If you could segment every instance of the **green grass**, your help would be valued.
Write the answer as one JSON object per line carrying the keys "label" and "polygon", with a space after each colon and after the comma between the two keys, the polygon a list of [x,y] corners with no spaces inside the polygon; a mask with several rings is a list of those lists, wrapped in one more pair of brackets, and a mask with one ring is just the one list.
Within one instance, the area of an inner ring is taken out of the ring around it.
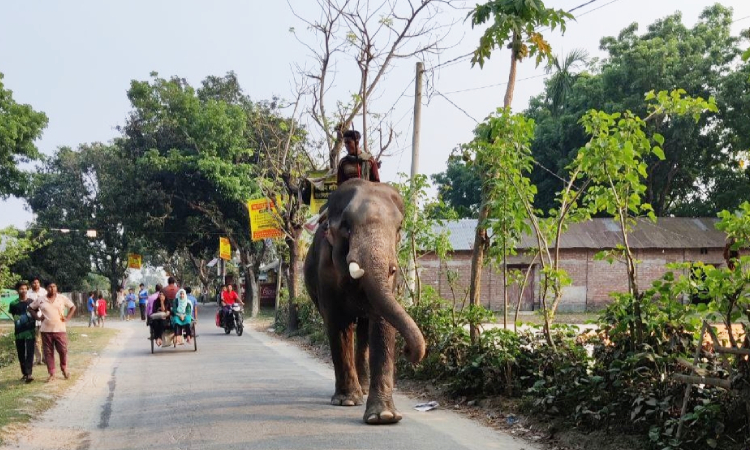
{"label": "green grass", "polygon": [[[72,376],[70,380],[64,380],[57,371],[59,379],[52,383],[45,383],[47,376],[46,366],[35,365],[33,370],[36,380],[30,384],[22,383],[11,326],[0,326],[0,430],[10,424],[23,424],[50,408],[75,382],[85,371],[97,353],[101,351],[119,331],[109,328],[94,328],[78,329],[74,327],[69,329],[68,365]],[[4,443],[2,437],[5,433],[0,432],[0,444]]]}

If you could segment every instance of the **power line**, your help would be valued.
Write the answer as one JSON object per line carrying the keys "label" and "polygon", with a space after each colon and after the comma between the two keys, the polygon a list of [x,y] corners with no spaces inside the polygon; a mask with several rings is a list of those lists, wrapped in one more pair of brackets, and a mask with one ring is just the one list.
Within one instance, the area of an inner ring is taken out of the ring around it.
{"label": "power line", "polygon": [[596,8],[594,8],[578,15],[577,17],[582,17],[592,12],[596,11],[614,3],[620,0],[613,0]]}
{"label": "power line", "polygon": [[469,118],[473,120],[474,122],[479,123],[479,121],[447,97],[445,95],[438,91],[434,91],[435,94],[442,97],[443,98],[447,101],[453,106],[460,111]]}
{"label": "power line", "polygon": [[[507,85],[509,82],[503,82],[499,83],[477,87],[458,90],[446,92],[443,94],[447,95],[484,89]],[[545,74],[537,75],[519,79],[515,82],[519,82],[548,76]]]}
{"label": "power line", "polygon": [[462,60],[468,57],[473,55],[473,51],[466,54],[457,57],[445,62],[439,64],[432,67],[428,69],[425,69],[425,72],[429,70],[429,71],[433,71],[438,68],[448,66],[454,64],[456,64]]}
{"label": "power line", "polygon": [[750,15],[746,16],[745,16],[741,18],[735,20],[730,23],[733,24],[740,21],[750,18]]}
{"label": "power line", "polygon": [[570,13],[576,10],[589,5],[599,0],[591,0],[586,3],[579,5],[567,11],[569,13]]}

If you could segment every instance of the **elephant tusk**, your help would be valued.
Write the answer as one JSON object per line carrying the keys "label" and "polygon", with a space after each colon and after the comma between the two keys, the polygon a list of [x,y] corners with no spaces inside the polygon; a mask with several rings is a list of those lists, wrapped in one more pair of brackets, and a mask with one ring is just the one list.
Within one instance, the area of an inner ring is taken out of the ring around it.
{"label": "elephant tusk", "polygon": [[364,275],[365,271],[355,262],[351,262],[349,265],[349,270],[350,274],[353,279],[358,279],[362,277]]}

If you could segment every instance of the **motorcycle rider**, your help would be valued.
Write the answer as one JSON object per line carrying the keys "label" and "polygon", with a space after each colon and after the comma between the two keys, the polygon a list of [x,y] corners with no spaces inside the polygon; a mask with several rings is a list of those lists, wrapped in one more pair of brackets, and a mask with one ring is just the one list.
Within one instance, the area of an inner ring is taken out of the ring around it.
{"label": "motorcycle rider", "polygon": [[238,295],[236,291],[233,290],[233,284],[226,284],[226,290],[222,292],[221,297],[222,314],[221,319],[220,325],[224,327],[225,322],[230,316],[232,313],[231,309],[232,305],[236,302],[243,306],[244,304]]}

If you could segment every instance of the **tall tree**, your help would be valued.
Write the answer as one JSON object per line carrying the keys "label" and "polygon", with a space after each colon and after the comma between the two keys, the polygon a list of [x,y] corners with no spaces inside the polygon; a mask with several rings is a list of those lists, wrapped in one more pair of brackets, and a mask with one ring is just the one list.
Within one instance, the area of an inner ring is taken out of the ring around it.
{"label": "tall tree", "polygon": [[547,99],[553,111],[556,115],[565,104],[566,97],[572,90],[578,74],[573,72],[581,65],[585,65],[588,61],[588,52],[582,49],[575,49],[563,57],[554,55],[549,59],[545,72],[552,75],[547,83]]}
{"label": "tall tree", "polygon": [[[299,69],[303,77],[312,81],[309,91],[312,102],[307,111],[323,143],[327,165],[331,170],[337,166],[343,145],[342,132],[352,127],[360,128],[364,136],[363,149],[373,154],[377,160],[386,155],[394,136],[388,115],[373,114],[372,100],[386,76],[397,60],[420,58],[440,51],[452,23],[440,23],[445,9],[455,8],[455,0],[407,0],[400,2],[381,0],[373,2],[357,0],[316,0],[320,11],[320,16],[314,19],[294,13],[312,35],[302,34],[292,28],[300,43],[308,49],[315,65],[312,69]],[[337,67],[356,67],[360,75],[350,84],[345,84],[338,96],[334,89],[334,81],[341,85],[343,80],[335,78]],[[368,124],[373,117],[378,122],[373,126]],[[361,126],[353,123],[359,115]],[[372,148],[371,143],[378,147]]]}
{"label": "tall tree", "polygon": [[41,155],[36,146],[34,141],[41,137],[42,132],[49,122],[45,113],[34,111],[30,105],[17,103],[13,98],[12,91],[5,88],[2,80],[4,76],[0,72],[0,198],[4,198],[10,195],[22,196],[28,186],[29,176],[19,168],[19,164],[40,159]]}
{"label": "tall tree", "polygon": [[[680,12],[651,23],[642,34],[637,24],[630,25],[615,36],[602,39],[601,48],[609,55],[602,60],[590,65],[574,81],[563,103],[555,109],[548,101],[555,89],[550,79],[544,93],[531,100],[527,114],[538,123],[533,150],[539,165],[533,178],[540,188],[536,205],[546,211],[554,206],[554,195],[561,187],[564,170],[577,150],[588,141],[578,121],[588,110],[595,109],[606,112],[629,111],[641,116],[648,114],[642,101],[644,93],[654,89],[658,91],[682,88],[692,97],[716,97],[719,113],[704,114],[697,124],[688,117],[649,123],[647,133],[662,133],[667,143],[664,161],[652,156],[647,159],[649,180],[644,198],[652,205],[658,216],[673,214],[690,215],[712,215],[723,208],[734,209],[738,201],[723,194],[730,185],[746,190],[748,182],[737,162],[749,143],[745,141],[750,105],[750,84],[739,72],[747,73],[746,64],[738,64],[742,39],[731,34],[732,13],[730,9],[717,4],[706,8],[692,29],[684,26]],[[548,170],[561,178],[551,177]]]}
{"label": "tall tree", "polygon": [[[43,261],[45,272],[53,279],[61,278],[62,282],[72,288],[79,284],[92,269],[109,280],[110,291],[113,296],[117,289],[122,283],[125,275],[129,243],[132,237],[124,223],[125,210],[121,207],[123,199],[127,198],[127,187],[124,183],[127,163],[119,156],[119,150],[114,146],[95,143],[81,146],[75,151],[66,147],[59,149],[55,156],[47,161],[41,172],[37,174],[27,200],[36,216],[36,227],[71,231],[69,236],[65,235],[54,239],[49,251],[63,250],[55,254],[44,254],[50,258]],[[96,236],[86,237],[85,230],[96,230]]]}
{"label": "tall tree", "polygon": [[217,242],[220,235],[228,237],[233,248],[239,251],[241,269],[248,287],[246,294],[253,315],[258,314],[257,270],[268,247],[251,239],[247,200],[271,193],[260,188],[266,185],[261,168],[262,153],[269,147],[263,140],[272,124],[282,126],[283,121],[268,120],[264,129],[258,127],[256,115],[268,114],[268,104],[252,102],[242,91],[234,74],[230,73],[223,77],[208,77],[198,90],[179,78],[164,79],[153,73],[151,81],[133,81],[128,95],[134,108],[123,130],[122,146],[127,157],[134,159],[139,181],[134,198],[142,198],[142,234],[164,240],[172,251],[186,246],[197,258],[201,245],[215,247],[206,241]]}
{"label": "tall tree", "polygon": [[250,115],[254,140],[259,148],[258,171],[261,191],[269,198],[280,199],[277,204],[278,226],[283,231],[286,248],[279,252],[286,262],[283,271],[286,275],[290,302],[287,330],[291,332],[296,331],[299,325],[298,311],[296,302],[299,297],[298,288],[300,286],[298,268],[302,253],[301,246],[303,226],[307,210],[303,200],[306,178],[315,165],[309,151],[305,148],[306,134],[296,119],[303,92],[299,92],[293,105],[292,118],[283,117],[276,101],[258,103]]}
{"label": "tall tree", "polygon": [[[481,68],[495,48],[507,45],[510,50],[510,72],[503,107],[509,110],[511,107],[515,85],[518,62],[528,57],[535,57],[537,65],[551,56],[551,47],[542,34],[538,31],[540,27],[548,27],[553,30],[559,26],[564,32],[566,20],[573,18],[570,14],[562,10],[547,8],[541,0],[492,0],[484,4],[478,5],[470,12],[472,27],[491,22],[483,34],[472,59],[472,65],[479,64]],[[480,166],[482,177],[482,201],[479,212],[472,257],[470,288],[470,300],[473,305],[480,305],[480,290],[482,269],[484,264],[485,252],[489,244],[487,230],[491,199],[491,178],[484,175],[491,173]],[[472,326],[471,333],[473,340],[477,337],[478,330]]]}

